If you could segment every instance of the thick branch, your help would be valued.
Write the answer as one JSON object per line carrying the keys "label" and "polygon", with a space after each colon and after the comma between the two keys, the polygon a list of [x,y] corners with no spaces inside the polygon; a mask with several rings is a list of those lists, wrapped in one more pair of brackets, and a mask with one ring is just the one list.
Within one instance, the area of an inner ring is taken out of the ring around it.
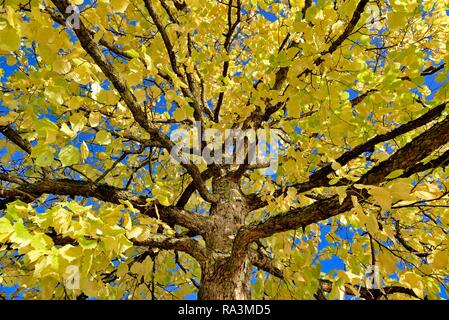
{"label": "thick branch", "polygon": [[[185,237],[177,238],[159,234],[153,235],[148,239],[139,241],[135,239],[129,239],[135,246],[145,247],[149,249],[154,248],[158,248],[164,250],[174,250],[183,252],[187,253],[197,260],[199,263],[203,263],[206,258],[206,249],[200,245],[197,241],[191,238]],[[52,239],[55,245],[62,246],[69,244],[75,246],[79,245],[78,241],[70,237],[64,237],[56,233],[53,229],[45,234]]]}
{"label": "thick branch", "polygon": [[175,238],[163,235],[157,235],[142,241],[132,240],[134,245],[146,247],[151,248],[158,248],[166,250],[170,250],[181,251],[187,253],[197,260],[201,265],[207,260],[207,256],[206,249],[202,246],[195,240],[191,238],[186,237],[180,238]]}
{"label": "thick branch", "polygon": [[[159,140],[169,153],[174,146],[174,144],[168,137],[159,130],[159,128],[149,121],[141,106],[128,87],[126,83],[111,63],[102,54],[89,31],[85,26],[81,20],[78,28],[73,29],[78,38],[83,48],[100,68],[108,79],[112,82],[114,86],[129,109],[137,123],[149,133]],[[200,173],[197,167],[192,164],[188,163],[182,165],[189,173],[195,182],[198,190],[203,198],[207,201],[216,203],[216,199],[209,193],[201,179]],[[65,12],[68,5],[67,0],[51,0],[62,14]]]}
{"label": "thick branch", "polygon": [[[189,200],[192,195],[196,190],[196,185],[193,180],[184,190],[177,202],[176,205],[177,207],[182,208],[187,204]],[[215,171],[211,168],[207,169],[201,173],[201,177],[203,181],[206,181],[212,177]]]}
{"label": "thick branch", "polygon": [[[399,293],[408,295],[415,298],[419,298],[412,289],[399,286],[387,286],[380,289],[371,289],[358,285],[353,287],[349,285],[345,285],[345,294],[353,296],[358,296],[367,300],[375,300],[388,295]],[[250,254],[250,258],[253,265],[259,269],[265,271],[274,276],[282,280],[285,280],[282,270],[275,266],[271,258],[259,251],[252,250]],[[332,281],[328,280],[320,279],[318,292],[314,295],[317,300],[325,300],[326,298],[324,294],[331,292],[333,285]]]}
{"label": "thick branch", "polygon": [[[387,286],[380,289],[369,289],[365,287],[359,285],[352,287],[348,285],[345,285],[345,294],[353,296],[359,296],[364,299],[369,300],[376,300],[387,295],[399,293],[408,295],[415,298],[419,298],[412,289],[407,288],[399,286]],[[325,299],[324,292],[328,293],[332,290],[333,284],[330,280],[326,280],[320,279],[319,281],[320,285],[317,294],[314,295],[318,300]]]}
{"label": "thick branch", "polygon": [[449,149],[442,154],[438,157],[426,163],[419,163],[407,169],[400,177],[401,178],[406,178],[416,173],[427,171],[427,170],[446,166],[449,164]]}
{"label": "thick branch", "polygon": [[[376,145],[383,142],[388,141],[425,125],[438,118],[442,113],[446,107],[447,103],[445,102],[435,107],[416,119],[404,124],[393,130],[385,134],[378,135],[370,139],[366,142],[345,153],[335,160],[342,166],[347,164],[351,160],[372,149]],[[296,185],[298,192],[303,192],[318,186],[325,180],[327,180],[327,175],[333,172],[331,165],[327,165],[317,171],[312,175],[307,183]]]}
{"label": "thick branch", "polygon": [[[150,125],[142,107],[141,107],[123,79],[114,67],[104,56],[99,49],[91,34],[82,21],[80,21],[79,28],[75,28],[74,31],[81,44],[84,49],[99,67],[108,79],[113,83],[114,87],[120,95],[133,115],[134,119],[138,122],[140,126],[150,133],[155,133],[160,131],[157,128]],[[66,0],[52,0],[53,3],[64,16],[69,14],[65,14],[68,3]],[[160,139],[166,139],[168,144],[168,138],[164,137],[160,134]]]}
{"label": "thick branch", "polygon": [[[155,10],[150,0],[144,0],[144,4],[154,23],[159,33],[160,33],[168,55],[171,67],[178,78],[183,79],[183,75],[178,67],[178,63],[175,52],[173,48],[173,45],[164,26],[163,25],[160,17]],[[187,88],[181,87],[181,91],[185,97],[189,97],[192,101],[188,103],[194,110],[194,117],[196,121],[202,121],[202,109],[198,101],[191,90]],[[193,78],[188,78],[188,82],[193,90],[193,83],[192,85]]]}
{"label": "thick branch", "polygon": [[11,126],[12,125],[8,125],[4,126],[0,126],[0,133],[1,133],[9,140],[19,147],[24,151],[29,154],[31,154],[31,144],[26,140],[21,137]]}
{"label": "thick branch", "polygon": [[274,264],[272,259],[258,250],[258,251],[254,250],[250,250],[250,260],[253,265],[259,269],[269,273],[274,276],[278,278],[284,280],[283,271],[276,266]]}
{"label": "thick branch", "polygon": [[[134,195],[133,193],[104,184],[95,184],[90,182],[64,179],[47,179],[33,183],[21,185],[15,188],[0,189],[0,196],[6,198],[19,199],[25,202],[30,202],[45,194],[49,194],[74,197],[78,196],[85,197],[92,197],[106,202],[119,204],[123,201],[127,200],[143,214],[156,218],[158,217],[154,203],[147,204],[147,197]],[[157,204],[158,212],[161,220],[171,225],[179,225],[187,228],[197,233],[203,233],[207,225],[207,217],[194,214],[190,212],[174,207]]]}
{"label": "thick branch", "polygon": [[[364,153],[373,149],[377,144],[391,140],[399,136],[419,128],[437,119],[446,108],[447,102],[445,102],[430,110],[421,116],[400,126],[393,130],[387,133],[378,135],[357,146],[351,150],[344,153],[334,161],[343,166]],[[299,194],[318,187],[327,186],[330,180],[327,176],[333,172],[331,164],[328,164],[315,172],[311,175],[308,181],[294,184],[289,187],[296,189]],[[404,174],[404,178],[415,173],[429,169],[436,165],[446,163],[449,153],[446,153],[432,162],[425,164],[417,164],[416,166],[410,167]],[[268,204],[264,201],[258,201],[259,208]],[[284,192],[279,190],[274,193],[275,198]]]}
{"label": "thick branch", "polygon": [[[333,196],[329,198],[317,201],[312,204],[305,207],[295,208],[286,214],[282,214],[268,218],[266,221],[252,224],[242,228],[236,238],[233,249],[233,258],[237,261],[241,260],[245,253],[249,244],[258,239],[268,237],[276,233],[292,230],[325,220],[329,218],[345,212],[352,208],[352,204],[351,195],[368,198],[369,194],[366,191],[356,190],[351,187],[348,189],[346,198],[341,205],[338,196]],[[367,185],[380,185],[390,173],[396,170],[406,169],[421,161],[437,149],[449,141],[449,116],[442,121],[412,140],[388,159],[382,162],[362,176],[357,183]]]}

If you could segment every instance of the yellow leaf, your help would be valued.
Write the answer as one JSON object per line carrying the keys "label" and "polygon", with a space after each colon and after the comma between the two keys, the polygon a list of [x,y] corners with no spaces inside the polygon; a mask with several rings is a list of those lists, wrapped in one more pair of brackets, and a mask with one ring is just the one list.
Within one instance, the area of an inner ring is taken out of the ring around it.
{"label": "yellow leaf", "polygon": [[77,246],[77,247],[70,245],[66,245],[60,249],[59,248],[59,252],[61,256],[62,257],[70,263],[75,260],[81,257],[83,250],[82,248]]}
{"label": "yellow leaf", "polygon": [[80,155],[78,149],[75,147],[70,145],[68,146],[67,146],[62,149],[61,150],[59,154],[59,158],[61,162],[62,166],[70,166],[74,164],[78,164],[80,161]]}
{"label": "yellow leaf", "polygon": [[7,53],[18,50],[20,46],[20,36],[17,30],[14,29],[9,27],[4,28],[6,29],[0,30],[0,37],[3,41],[0,41],[0,53],[5,52],[3,53]]}
{"label": "yellow leaf", "polygon": [[130,217],[129,213],[125,213],[127,214],[124,214],[124,218],[123,223],[124,228],[129,231],[132,229],[132,221]]}
{"label": "yellow leaf", "polygon": [[81,145],[81,159],[84,160],[89,156],[89,149],[86,143],[83,141]]}
{"label": "yellow leaf", "polygon": [[122,263],[118,266],[117,271],[117,273],[116,273],[118,277],[122,277],[125,276],[128,272],[128,265],[127,265],[123,263]]}
{"label": "yellow leaf", "polygon": [[91,112],[89,116],[89,120],[88,120],[91,127],[97,127],[99,124],[101,117],[101,116],[100,112]]}
{"label": "yellow leaf", "polygon": [[381,207],[383,211],[391,209],[392,201],[392,196],[390,192],[387,188],[375,187],[370,186],[366,188],[368,189],[368,191],[373,197],[375,200]]}
{"label": "yellow leaf", "polygon": [[339,199],[339,203],[342,204],[347,195],[346,190],[347,190],[347,186],[340,186],[335,188],[337,195],[338,193]]}
{"label": "yellow leaf", "polygon": [[449,257],[447,253],[442,251],[436,251],[432,256],[433,266],[438,269],[445,270],[446,270],[449,264]]}
{"label": "yellow leaf", "polygon": [[182,121],[186,119],[186,113],[184,109],[182,108],[178,108],[174,111],[173,116],[176,121]]}
{"label": "yellow leaf", "polygon": [[111,143],[112,139],[111,134],[108,132],[104,130],[99,130],[101,131],[97,132],[94,142],[100,145],[108,145]]}
{"label": "yellow leaf", "polygon": [[364,211],[360,204],[359,205],[358,198],[352,194],[351,199],[353,203],[354,208],[356,212],[357,213],[363,215],[365,215]]}
{"label": "yellow leaf", "polygon": [[128,238],[132,239],[135,238],[139,237],[144,231],[144,228],[141,226],[137,226],[127,233]]}
{"label": "yellow leaf", "polygon": [[426,191],[416,191],[413,193],[421,199],[424,200],[431,200],[437,198],[437,196],[430,193]]}
{"label": "yellow leaf", "polygon": [[340,170],[342,166],[337,162],[334,159],[331,164],[332,169],[335,171],[336,171]]}
{"label": "yellow leaf", "polygon": [[405,286],[413,290],[418,296],[422,298],[424,294],[424,286],[422,280],[418,275],[413,272],[409,271],[406,271],[401,277],[400,283]]}
{"label": "yellow leaf", "polygon": [[111,7],[112,7],[114,12],[124,12],[128,6],[129,5],[129,1],[127,0],[112,0],[110,1]]}
{"label": "yellow leaf", "polygon": [[71,63],[68,61],[62,58],[60,58],[53,62],[53,70],[58,73],[62,74],[66,74],[70,72],[71,70]]}

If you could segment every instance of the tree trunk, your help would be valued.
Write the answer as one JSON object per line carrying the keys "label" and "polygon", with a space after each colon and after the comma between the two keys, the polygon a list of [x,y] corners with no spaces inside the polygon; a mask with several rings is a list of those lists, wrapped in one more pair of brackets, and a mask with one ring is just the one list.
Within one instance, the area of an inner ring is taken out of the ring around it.
{"label": "tree trunk", "polygon": [[230,267],[224,260],[222,265],[218,264],[207,266],[203,273],[198,298],[201,300],[247,300],[251,299],[251,288],[250,284],[251,276],[251,264],[247,258],[245,261],[236,268]]}
{"label": "tree trunk", "polygon": [[204,300],[246,300],[251,298],[250,284],[252,267],[248,257],[237,262],[237,264],[231,265],[229,261],[230,256],[235,237],[240,227],[244,224],[246,214],[248,211],[248,204],[246,199],[240,189],[239,182],[229,177],[213,179],[213,191],[220,196],[219,202],[211,207],[211,213],[212,223],[204,236],[207,247],[210,252],[209,259],[202,267],[202,274],[201,283],[199,291],[199,299]]}

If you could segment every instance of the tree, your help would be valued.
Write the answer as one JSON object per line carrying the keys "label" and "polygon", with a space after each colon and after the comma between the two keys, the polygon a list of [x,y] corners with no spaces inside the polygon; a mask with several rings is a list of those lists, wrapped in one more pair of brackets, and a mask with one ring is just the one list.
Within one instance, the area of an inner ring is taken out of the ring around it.
{"label": "tree", "polygon": [[[179,299],[197,291],[199,299],[247,299],[251,298],[330,299],[343,297],[437,299],[446,288],[449,274],[448,200],[449,120],[447,109],[447,77],[449,24],[448,1],[291,0],[287,1],[110,0],[88,1],[77,0],[3,1],[0,22],[2,77],[1,157],[0,284],[9,287],[17,285],[16,295],[23,294],[25,298],[112,298]],[[213,135],[187,150],[197,155],[174,160],[182,141],[173,136],[174,131],[195,132],[195,128]],[[262,150],[263,138],[224,134],[238,130],[276,135],[275,154],[255,162],[251,150]],[[342,261],[344,268],[328,271],[320,269],[323,260]],[[275,172],[265,169],[275,161],[278,165]]]}

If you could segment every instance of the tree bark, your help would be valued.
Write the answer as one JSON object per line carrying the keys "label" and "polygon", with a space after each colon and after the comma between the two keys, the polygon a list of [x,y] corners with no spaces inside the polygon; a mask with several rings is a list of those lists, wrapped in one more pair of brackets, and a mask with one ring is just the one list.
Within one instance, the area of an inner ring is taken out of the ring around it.
{"label": "tree bark", "polygon": [[204,300],[246,300],[251,298],[251,276],[252,266],[248,255],[237,263],[230,263],[230,258],[235,238],[240,227],[244,225],[246,215],[248,211],[249,205],[247,198],[241,192],[238,179],[234,179],[230,177],[213,179],[213,190],[215,194],[219,195],[219,201],[211,207],[211,224],[204,236],[207,248],[210,253],[207,260],[202,267],[202,272],[201,285],[199,291],[199,299]]}
{"label": "tree bark", "polygon": [[248,258],[246,259],[243,264],[240,264],[237,269],[236,266],[230,266],[225,260],[220,262],[215,261],[215,262],[203,269],[203,272],[198,297],[201,300],[247,300],[251,299],[251,264]]}

